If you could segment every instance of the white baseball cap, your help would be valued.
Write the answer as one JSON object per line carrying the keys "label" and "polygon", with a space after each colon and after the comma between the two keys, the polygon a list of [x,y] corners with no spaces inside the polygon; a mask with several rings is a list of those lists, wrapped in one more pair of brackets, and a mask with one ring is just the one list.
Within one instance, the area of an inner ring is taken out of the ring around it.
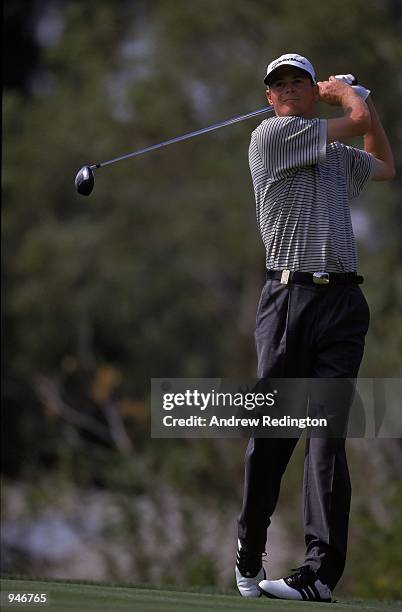
{"label": "white baseball cap", "polygon": [[267,69],[267,73],[264,79],[264,83],[268,85],[272,74],[276,69],[284,65],[290,65],[305,71],[309,74],[314,84],[316,84],[316,77],[314,68],[310,61],[306,58],[298,54],[294,53],[288,53],[290,54],[285,54],[274,60],[268,65]]}

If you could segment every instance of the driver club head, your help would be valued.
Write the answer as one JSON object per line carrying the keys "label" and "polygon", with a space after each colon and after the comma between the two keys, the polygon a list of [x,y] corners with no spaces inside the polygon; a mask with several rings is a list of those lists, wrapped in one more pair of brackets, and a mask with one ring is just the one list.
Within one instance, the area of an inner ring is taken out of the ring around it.
{"label": "driver club head", "polygon": [[79,194],[88,196],[92,192],[94,185],[94,176],[92,171],[89,166],[82,166],[78,172],[75,178],[75,185],[76,189]]}

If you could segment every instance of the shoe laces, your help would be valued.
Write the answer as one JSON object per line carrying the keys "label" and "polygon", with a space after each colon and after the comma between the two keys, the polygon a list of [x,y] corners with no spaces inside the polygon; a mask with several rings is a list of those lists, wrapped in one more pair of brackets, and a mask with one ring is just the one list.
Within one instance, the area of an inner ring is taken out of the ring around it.
{"label": "shoe laces", "polygon": [[309,565],[304,565],[297,568],[292,568],[292,572],[296,572],[285,579],[289,586],[302,587],[314,583],[317,578],[316,574],[313,571]]}

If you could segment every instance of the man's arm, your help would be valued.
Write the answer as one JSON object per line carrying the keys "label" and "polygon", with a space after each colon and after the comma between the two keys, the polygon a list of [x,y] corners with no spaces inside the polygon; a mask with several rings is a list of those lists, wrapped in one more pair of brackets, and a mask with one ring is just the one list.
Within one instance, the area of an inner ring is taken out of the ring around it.
{"label": "man's arm", "polygon": [[393,154],[386,134],[376,110],[370,95],[367,102],[371,117],[371,127],[364,135],[364,150],[369,153],[374,157],[374,170],[371,179],[377,181],[383,181],[392,179],[395,175],[395,170]]}
{"label": "man's arm", "polygon": [[342,107],[344,112],[342,117],[327,120],[327,142],[331,142],[335,140],[341,140],[356,136],[361,136],[369,132],[371,128],[371,118],[369,109],[365,101],[354,91],[350,85],[331,76],[328,81],[318,82],[318,89],[319,100],[331,105]]}

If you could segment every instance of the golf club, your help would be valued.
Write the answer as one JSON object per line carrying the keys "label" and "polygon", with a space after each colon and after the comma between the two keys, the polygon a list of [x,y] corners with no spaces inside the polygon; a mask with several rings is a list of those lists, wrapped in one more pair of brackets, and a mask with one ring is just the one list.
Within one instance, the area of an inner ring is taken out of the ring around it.
{"label": "golf club", "polygon": [[90,195],[94,186],[94,177],[93,170],[112,164],[125,159],[141,155],[147,152],[178,142],[224,127],[273,110],[273,106],[268,106],[252,112],[236,117],[224,121],[183,135],[172,138],[163,142],[152,145],[130,153],[105,161],[96,163],[92,165],[85,165],[80,168],[75,178],[75,186],[78,193],[82,195]]}

